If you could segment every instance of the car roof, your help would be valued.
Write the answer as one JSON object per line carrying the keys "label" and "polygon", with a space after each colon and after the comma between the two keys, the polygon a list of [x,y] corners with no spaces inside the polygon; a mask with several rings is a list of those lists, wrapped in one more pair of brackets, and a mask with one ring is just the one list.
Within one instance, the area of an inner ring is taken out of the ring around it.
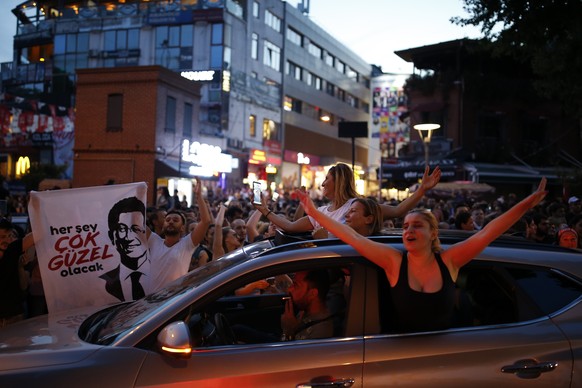
{"label": "car roof", "polygon": [[[533,242],[522,237],[507,235],[502,235],[491,243],[486,249],[477,256],[478,259],[492,261],[502,261],[520,264],[538,265],[561,270],[582,279],[582,250],[564,248],[556,245]],[[333,251],[342,255],[359,255],[353,248],[337,238],[314,240],[307,235],[303,234],[297,236],[283,233],[279,231],[277,236],[269,240],[271,244],[270,246],[263,245],[259,250],[255,249],[249,256],[270,256],[274,254],[285,253],[289,254],[298,253],[307,249],[325,251]],[[453,230],[439,230],[439,239],[443,248],[464,240],[476,232]],[[375,241],[391,245],[398,249],[403,249],[402,236],[402,229],[393,229],[381,235],[368,237]],[[247,249],[252,249],[249,245]]]}

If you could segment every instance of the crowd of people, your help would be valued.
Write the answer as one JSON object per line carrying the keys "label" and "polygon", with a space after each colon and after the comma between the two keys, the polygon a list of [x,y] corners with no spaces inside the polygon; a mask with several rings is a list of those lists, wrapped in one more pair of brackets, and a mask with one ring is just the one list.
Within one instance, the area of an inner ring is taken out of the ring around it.
{"label": "crowd of people", "polygon": [[[514,195],[501,196],[493,201],[482,201],[470,196],[456,195],[446,199],[429,197],[430,190],[440,181],[441,170],[437,167],[431,172],[427,166],[418,189],[408,198],[400,202],[393,199],[380,201],[376,198],[359,196],[356,192],[353,173],[350,166],[340,163],[330,169],[321,187],[321,195],[301,189],[273,193],[265,190],[259,204],[253,204],[253,193],[247,186],[230,192],[205,188],[199,182],[195,189],[195,204],[189,204],[175,192],[172,197],[166,188],[159,188],[155,205],[146,209],[147,241],[152,267],[156,268],[143,290],[117,289],[119,300],[135,299],[154,291],[184,274],[246,244],[274,236],[278,229],[290,233],[310,233],[315,238],[338,237],[355,246],[366,257],[384,267],[391,286],[397,287],[399,277],[412,275],[413,282],[405,295],[410,299],[410,291],[431,294],[435,291],[449,289],[461,267],[500,234],[520,236],[533,242],[582,249],[582,202],[576,195],[566,199],[545,197],[545,179],[534,194],[521,201]],[[31,236],[15,228],[7,219],[0,222],[0,327],[15,321],[47,312],[43,302],[42,283]],[[389,247],[367,246],[372,241],[364,237],[379,234],[394,228],[402,228],[407,252],[399,252]],[[456,229],[474,232],[472,238],[442,252],[438,243],[438,230]],[[126,224],[123,230],[112,229],[111,241],[124,251],[133,246],[131,239],[138,227]],[[263,292],[272,285],[266,281],[257,281],[237,291],[242,295]],[[144,263],[137,258],[128,268],[139,267]],[[125,219],[117,214],[114,224]],[[420,273],[432,275],[423,278]],[[413,240],[423,247],[414,246]],[[290,320],[288,310],[285,319]]]}

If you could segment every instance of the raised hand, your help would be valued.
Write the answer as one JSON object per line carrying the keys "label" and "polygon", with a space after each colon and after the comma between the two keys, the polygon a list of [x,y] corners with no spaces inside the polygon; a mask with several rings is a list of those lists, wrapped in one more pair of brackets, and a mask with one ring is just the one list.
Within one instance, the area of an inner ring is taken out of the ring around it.
{"label": "raised hand", "polygon": [[548,192],[546,189],[546,185],[547,181],[546,177],[543,177],[540,182],[536,191],[529,196],[524,200],[528,202],[529,208],[533,208],[537,205],[544,199]]}
{"label": "raised hand", "polygon": [[305,212],[309,215],[313,215],[313,212],[317,210],[313,202],[309,196],[307,192],[304,192],[299,189],[296,189],[296,193],[298,196]]}
{"label": "raised hand", "polygon": [[430,167],[427,165],[424,172],[422,179],[420,188],[424,190],[425,191],[432,189],[440,180],[441,176],[441,170],[439,166],[435,167],[435,168],[431,174],[429,176]]}

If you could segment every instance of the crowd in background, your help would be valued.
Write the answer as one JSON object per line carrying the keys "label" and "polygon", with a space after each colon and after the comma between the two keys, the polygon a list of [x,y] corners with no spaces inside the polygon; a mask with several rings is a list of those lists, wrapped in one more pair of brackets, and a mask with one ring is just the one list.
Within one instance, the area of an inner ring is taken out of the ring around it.
{"label": "crowd in background", "polygon": [[[571,196],[566,199],[560,198],[547,198],[529,212],[506,233],[510,235],[523,237],[535,242],[559,245],[559,235],[567,233],[576,234],[576,248],[582,249],[582,200],[576,196]],[[439,222],[439,229],[453,229],[469,231],[479,230],[491,220],[511,207],[517,202],[516,196],[512,194],[499,196],[492,200],[483,200],[466,193],[455,193],[449,198],[434,198],[426,194],[417,207],[431,210]],[[248,186],[227,191],[220,190],[208,191],[207,202],[215,218],[221,205],[226,206],[224,228],[237,219],[244,221],[246,228],[239,226],[235,228],[241,241],[252,242],[246,237],[249,232],[247,223],[254,210],[251,200],[252,193]],[[277,193],[263,192],[267,205],[274,213],[293,221],[305,215],[294,190],[283,190]],[[274,231],[273,225],[266,218],[261,216],[258,221],[253,223],[256,230],[250,232],[256,236],[272,235]],[[402,227],[402,218],[383,219],[383,231]],[[186,212],[189,222],[196,222],[197,211],[196,207],[186,206],[181,202],[180,209]],[[317,206],[321,206],[329,202],[319,192],[308,192]],[[394,199],[384,199],[380,202],[396,206],[399,202]],[[150,228],[155,229],[155,217],[147,217],[151,221]],[[158,207],[148,208],[150,215],[160,210]],[[378,201],[376,197],[367,198]]]}
{"label": "crowd in background", "polygon": [[[204,199],[213,221],[208,228],[205,237],[193,253],[189,271],[245,244],[274,236],[277,228],[267,217],[252,205],[252,191],[246,186],[226,191],[219,188],[203,188]],[[568,247],[582,249],[582,202],[578,196],[571,196],[565,199],[548,197],[524,216],[508,230],[507,234],[522,237],[536,243],[561,245]],[[478,230],[517,202],[516,195],[504,195],[490,201],[480,199],[459,192],[449,198],[432,198],[429,191],[416,207],[430,210],[438,220],[439,229]],[[158,191],[155,205],[147,208],[146,221],[151,231],[163,237],[166,213],[178,210],[184,217],[184,236],[194,229],[200,220],[200,209],[198,205],[187,203],[184,196],[180,199],[176,190],[171,196],[166,187],[162,187]],[[42,282],[34,251],[26,251],[26,260],[19,260],[18,273],[24,318],[46,313],[46,304],[43,299]],[[283,190],[276,193],[263,191],[264,202],[271,212],[290,221],[297,220],[305,215],[295,190]],[[4,258],[3,253],[8,243],[23,238],[28,231],[9,223],[4,222],[5,233],[1,233],[0,264]],[[0,188],[0,199],[7,202],[7,214],[25,214],[24,199],[19,196],[10,196],[5,188]],[[401,227],[403,218],[383,219],[382,232]],[[328,202],[318,190],[307,192],[317,207]],[[399,202],[394,199],[382,199],[382,203],[396,206]],[[0,321],[14,312],[4,312],[0,303]],[[374,202],[379,199],[370,197]]]}

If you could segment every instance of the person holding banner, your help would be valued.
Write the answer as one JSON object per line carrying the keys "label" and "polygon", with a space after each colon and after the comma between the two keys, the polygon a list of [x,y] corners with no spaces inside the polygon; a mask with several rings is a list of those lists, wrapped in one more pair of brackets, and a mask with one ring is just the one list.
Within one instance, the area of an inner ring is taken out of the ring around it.
{"label": "person holding banner", "polygon": [[174,210],[167,211],[163,227],[163,238],[147,229],[148,246],[151,259],[149,286],[151,292],[155,291],[188,272],[192,255],[197,246],[204,238],[211,223],[210,211],[202,195],[202,183],[198,180],[195,187],[195,195],[200,214],[200,220],[191,233],[184,236],[186,228],[186,218],[182,212]]}

